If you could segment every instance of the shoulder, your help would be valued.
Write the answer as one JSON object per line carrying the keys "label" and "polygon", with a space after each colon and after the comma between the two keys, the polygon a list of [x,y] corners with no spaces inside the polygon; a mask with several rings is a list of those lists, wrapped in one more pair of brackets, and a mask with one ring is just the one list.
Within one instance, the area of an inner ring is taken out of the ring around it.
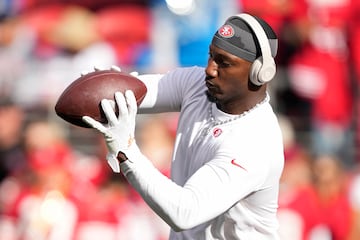
{"label": "shoulder", "polygon": [[205,69],[201,67],[195,66],[191,67],[179,67],[171,70],[162,75],[160,80],[160,84],[168,87],[172,87],[179,90],[182,89],[186,91],[190,90],[197,87],[196,86],[206,85],[204,83],[205,79]]}
{"label": "shoulder", "polygon": [[167,78],[177,80],[181,80],[181,82],[190,82],[196,80],[205,76],[205,69],[201,67],[195,66],[191,66],[193,67],[181,67],[171,70],[164,74],[164,78]]}
{"label": "shoulder", "polygon": [[182,92],[184,99],[193,99],[204,95],[205,85],[205,69],[197,66],[187,67],[177,68],[173,70],[166,73],[163,80],[167,82],[168,81],[170,82],[172,87]]}

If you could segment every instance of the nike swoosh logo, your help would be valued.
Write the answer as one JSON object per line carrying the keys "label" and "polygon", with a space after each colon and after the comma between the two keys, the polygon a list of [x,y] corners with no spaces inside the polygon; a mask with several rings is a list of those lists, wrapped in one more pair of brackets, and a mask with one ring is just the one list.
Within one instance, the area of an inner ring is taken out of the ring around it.
{"label": "nike swoosh logo", "polygon": [[233,159],[231,160],[231,164],[232,164],[243,169],[243,170],[248,171],[246,169],[236,162],[235,163],[235,159]]}

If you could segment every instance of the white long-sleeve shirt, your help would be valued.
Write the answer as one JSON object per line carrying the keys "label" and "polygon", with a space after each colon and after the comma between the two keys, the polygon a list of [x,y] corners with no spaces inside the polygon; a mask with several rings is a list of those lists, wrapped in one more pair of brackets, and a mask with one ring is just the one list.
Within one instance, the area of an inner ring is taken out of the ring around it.
{"label": "white long-sleeve shirt", "polygon": [[205,76],[204,69],[199,67],[177,69],[164,75],[144,75],[138,77],[148,86],[148,92],[138,111],[148,113],[170,111],[180,111],[179,120],[171,168],[171,180],[164,176],[142,155],[124,162],[120,166],[122,171],[130,183],[134,186],[151,208],[171,226],[170,240],[190,239],[199,240],[222,239],[257,239],[279,239],[277,232],[278,222],[276,217],[278,202],[279,179],[283,168],[283,146],[281,134],[277,119],[268,100],[244,116],[229,122],[211,127],[209,131],[205,131],[211,124],[209,112],[210,108],[216,120],[222,121],[235,117],[217,109],[216,105],[208,100],[206,95]]}

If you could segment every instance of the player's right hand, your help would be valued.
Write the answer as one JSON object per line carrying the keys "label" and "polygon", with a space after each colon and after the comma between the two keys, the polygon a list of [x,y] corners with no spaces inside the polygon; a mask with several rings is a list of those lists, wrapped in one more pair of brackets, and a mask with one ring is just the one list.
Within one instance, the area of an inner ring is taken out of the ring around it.
{"label": "player's right hand", "polygon": [[107,159],[109,164],[114,172],[119,172],[120,170],[119,164],[117,158],[118,153],[121,152],[126,155],[126,152],[130,150],[132,144],[136,144],[134,138],[136,114],[137,114],[137,105],[135,97],[132,91],[129,90],[125,92],[125,96],[120,92],[115,92],[115,100],[117,105],[119,109],[119,116],[117,117],[111,104],[109,100],[105,99],[101,100],[101,106],[104,112],[108,122],[107,124],[103,124],[99,122],[88,116],[83,116],[82,119],[90,126],[98,131],[104,136],[108,150]]}

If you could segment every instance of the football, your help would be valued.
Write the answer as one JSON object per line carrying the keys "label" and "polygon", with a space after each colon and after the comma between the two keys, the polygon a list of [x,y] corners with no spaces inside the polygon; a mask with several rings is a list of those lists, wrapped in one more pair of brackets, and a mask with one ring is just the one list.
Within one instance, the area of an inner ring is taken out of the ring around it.
{"label": "football", "polygon": [[[115,92],[119,91],[123,93],[127,90],[133,90],[137,103],[138,107],[143,100],[147,92],[147,89],[144,83],[134,76],[127,73],[114,70],[102,70],[100,71],[95,71],[82,76],[72,82],[62,93],[58,99],[55,107],[55,111],[58,116],[64,120],[74,125],[81,127],[87,128],[91,127],[81,120],[83,116],[89,116],[102,123],[107,123],[107,120],[103,111],[102,110],[100,103],[102,99],[107,99],[115,101],[114,96]],[[116,115],[118,115],[118,110],[114,103]]]}

